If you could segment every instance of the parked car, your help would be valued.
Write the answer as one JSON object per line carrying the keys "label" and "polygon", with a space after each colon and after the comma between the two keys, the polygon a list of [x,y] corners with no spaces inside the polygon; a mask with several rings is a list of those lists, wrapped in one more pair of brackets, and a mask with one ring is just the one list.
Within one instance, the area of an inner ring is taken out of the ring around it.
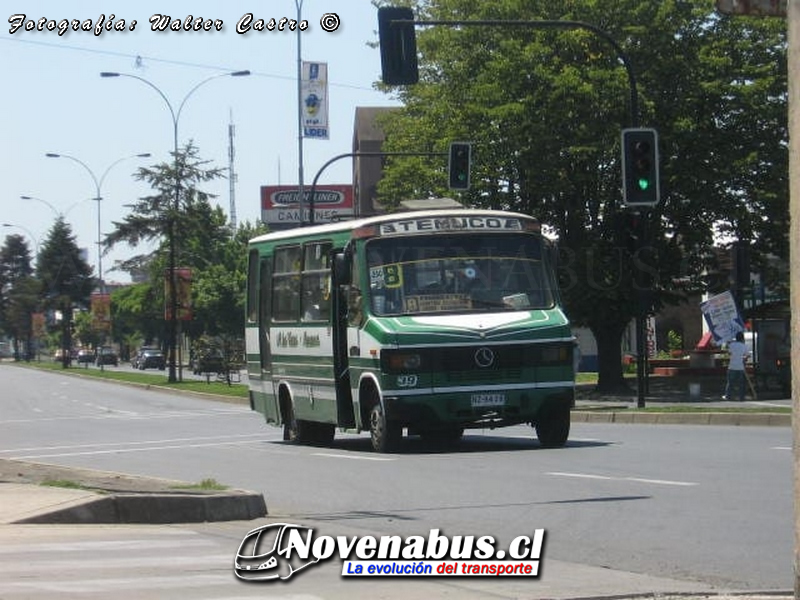
{"label": "parked car", "polygon": [[132,366],[137,369],[142,370],[149,368],[156,368],[162,370],[164,370],[166,366],[166,360],[162,351],[158,348],[142,347],[131,362]]}
{"label": "parked car", "polygon": [[110,365],[117,366],[119,361],[118,356],[114,350],[110,347],[105,347],[105,346],[98,349],[95,361],[97,366],[106,365]]}
{"label": "parked car", "polygon": [[[64,357],[64,349],[60,348],[57,348],[54,353],[53,358],[55,362],[62,362]],[[67,354],[70,361],[77,360],[79,351],[73,347]]]}
{"label": "parked car", "polygon": [[94,352],[88,349],[82,349],[78,351],[77,360],[78,364],[88,364],[94,362],[95,357],[94,356]]}
{"label": "parked car", "polygon": [[190,360],[190,366],[193,373],[197,375],[204,373],[222,373],[225,371],[224,358],[221,352],[217,350],[209,350],[209,351],[197,354]]}

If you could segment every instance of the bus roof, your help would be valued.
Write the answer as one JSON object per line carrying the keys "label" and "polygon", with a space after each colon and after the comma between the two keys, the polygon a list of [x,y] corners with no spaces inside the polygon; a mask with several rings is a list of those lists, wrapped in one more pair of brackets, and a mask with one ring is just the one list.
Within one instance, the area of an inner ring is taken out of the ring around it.
{"label": "bus roof", "polygon": [[[539,222],[533,217],[519,213],[495,210],[462,208],[464,209],[405,211],[357,219],[304,227],[300,227],[264,234],[250,240],[251,243],[267,242],[308,236],[312,237],[349,231],[392,224],[435,222],[464,219],[479,220],[483,223],[488,219],[518,220],[520,224],[524,223],[523,230],[538,226]],[[405,233],[410,234],[423,232],[421,230],[407,227],[404,231],[395,231],[395,235]],[[474,230],[479,228],[466,226],[464,227],[453,227],[452,230]]]}

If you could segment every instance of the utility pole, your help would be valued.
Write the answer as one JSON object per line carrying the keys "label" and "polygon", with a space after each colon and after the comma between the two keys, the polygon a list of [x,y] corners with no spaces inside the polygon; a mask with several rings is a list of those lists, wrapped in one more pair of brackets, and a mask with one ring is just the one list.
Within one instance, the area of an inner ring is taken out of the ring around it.
{"label": "utility pole", "polygon": [[789,278],[791,326],[791,360],[793,433],[794,531],[794,598],[800,600],[800,417],[800,361],[797,356],[800,351],[800,291],[800,196],[800,82],[796,74],[800,68],[800,0],[790,0],[788,8],[788,81],[789,137],[789,214],[790,271]]}
{"label": "utility pole", "polygon": [[230,116],[230,121],[228,129],[229,137],[229,201],[230,223],[231,235],[235,234],[237,226],[237,221],[235,197],[235,186],[237,178],[234,168],[234,158],[235,154],[234,145],[235,127],[233,123],[231,109]]}

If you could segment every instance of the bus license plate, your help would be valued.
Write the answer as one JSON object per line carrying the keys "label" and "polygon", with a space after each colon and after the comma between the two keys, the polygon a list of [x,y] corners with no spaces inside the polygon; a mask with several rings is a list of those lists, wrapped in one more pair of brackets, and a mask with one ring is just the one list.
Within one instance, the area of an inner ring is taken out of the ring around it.
{"label": "bus license plate", "polygon": [[471,406],[474,408],[491,407],[504,406],[506,399],[505,394],[499,393],[483,393],[479,394],[472,394],[471,399]]}

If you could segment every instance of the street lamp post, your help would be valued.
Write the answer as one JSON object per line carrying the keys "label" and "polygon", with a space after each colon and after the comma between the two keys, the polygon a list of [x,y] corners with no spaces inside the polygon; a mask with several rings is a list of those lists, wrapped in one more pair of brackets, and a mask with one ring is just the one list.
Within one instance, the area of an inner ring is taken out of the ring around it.
{"label": "street lamp post", "polygon": [[28,234],[28,235],[34,243],[36,250],[35,254],[38,258],[40,244],[38,238],[32,233],[30,229],[20,225],[12,223],[1,223],[0,225],[4,228],[17,228],[22,230]]}
{"label": "street lamp post", "polygon": [[136,75],[114,72],[100,72],[102,78],[126,77],[138,80],[154,90],[161,98],[169,110],[173,126],[173,149],[174,173],[175,181],[173,214],[169,223],[169,276],[170,280],[169,293],[169,300],[170,312],[168,322],[168,347],[169,363],[168,382],[177,382],[176,371],[177,324],[177,308],[178,310],[176,271],[176,221],[180,206],[180,180],[178,164],[178,128],[179,120],[182,110],[190,96],[201,86],[215,79],[226,76],[238,77],[251,75],[249,70],[242,70],[217,74],[202,80],[189,90],[182,100],[176,111],[169,99],[160,88],[145,78]]}
{"label": "street lamp post", "polygon": [[50,158],[65,158],[77,163],[85,169],[89,174],[95,186],[95,197],[93,198],[97,203],[97,237],[98,285],[102,293],[105,289],[103,277],[101,241],[101,192],[102,185],[110,170],[119,163],[132,158],[146,158],[152,155],[149,153],[142,153],[123,157],[118,159],[108,166],[99,179],[88,165],[76,157],[69,155],[49,152],[45,155]]}
{"label": "street lamp post", "polygon": [[62,218],[76,205],[73,205],[63,212],[58,209],[50,202],[44,199],[36,197],[25,195],[21,195],[19,199],[26,200],[31,200],[40,202],[46,205],[53,211],[57,218]]}

